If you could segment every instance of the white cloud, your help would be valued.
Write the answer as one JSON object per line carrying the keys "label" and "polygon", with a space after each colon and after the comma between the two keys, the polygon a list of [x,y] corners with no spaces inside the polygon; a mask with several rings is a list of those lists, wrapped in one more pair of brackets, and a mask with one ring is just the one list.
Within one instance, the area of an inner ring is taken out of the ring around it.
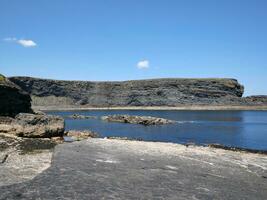
{"label": "white cloud", "polygon": [[145,69],[149,68],[149,61],[147,60],[142,60],[137,63],[137,68],[140,69]]}
{"label": "white cloud", "polygon": [[37,45],[34,41],[30,40],[29,40],[19,39],[21,40],[17,40],[16,42],[21,45],[25,47],[33,47]]}
{"label": "white cloud", "polygon": [[34,47],[38,45],[32,40],[18,39],[14,37],[10,37],[8,38],[4,38],[3,40],[7,42],[14,42],[18,44],[23,46],[24,47]]}

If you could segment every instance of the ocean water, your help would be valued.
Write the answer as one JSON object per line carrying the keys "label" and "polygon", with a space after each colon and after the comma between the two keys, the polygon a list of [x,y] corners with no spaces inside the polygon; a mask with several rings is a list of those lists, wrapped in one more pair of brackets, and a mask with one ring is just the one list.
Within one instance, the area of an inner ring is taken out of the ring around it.
{"label": "ocean water", "polygon": [[[213,143],[216,143],[228,146],[262,150],[267,150],[267,111],[155,111],[133,110],[96,110],[94,111],[51,111],[46,113],[63,116],[65,119],[66,129],[84,130],[88,129],[99,133],[100,137],[114,136],[121,137],[126,137],[134,139],[141,139],[147,141],[155,141],[179,143],[183,144],[188,143],[194,143],[200,145],[205,145]],[[160,117],[168,119],[175,120],[175,124],[166,125],[146,126],[134,124],[128,124],[102,121],[99,117],[106,115],[112,115],[114,114],[123,114]],[[96,116],[98,119],[85,119],[79,120],[69,119],[66,117],[75,113],[90,116]]]}

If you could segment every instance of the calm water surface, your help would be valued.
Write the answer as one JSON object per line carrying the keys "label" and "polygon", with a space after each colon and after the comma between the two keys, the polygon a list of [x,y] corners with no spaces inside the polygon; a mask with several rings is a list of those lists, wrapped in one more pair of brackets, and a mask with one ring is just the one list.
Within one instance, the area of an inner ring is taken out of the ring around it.
{"label": "calm water surface", "polygon": [[[212,143],[217,143],[229,146],[241,147],[246,148],[262,150],[267,150],[267,111],[159,111],[115,110],[102,110],[100,111],[65,111],[47,112],[49,113],[66,117],[75,113],[83,115],[95,116],[99,118],[97,119],[75,120],[66,118],[66,129],[84,130],[89,129],[99,133],[100,137],[113,136],[126,137],[136,139],[141,139],[147,141],[156,141],[182,143],[182,144],[192,142],[200,145],[204,145]],[[133,124],[129,124],[109,122],[102,121],[99,117],[106,115],[112,115],[115,114],[123,114],[160,117],[177,121],[177,123],[169,125],[151,126],[146,126]]]}

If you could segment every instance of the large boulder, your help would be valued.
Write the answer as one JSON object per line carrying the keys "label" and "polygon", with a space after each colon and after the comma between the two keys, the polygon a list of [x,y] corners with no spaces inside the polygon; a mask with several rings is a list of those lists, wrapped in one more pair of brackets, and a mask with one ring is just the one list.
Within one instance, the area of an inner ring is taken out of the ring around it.
{"label": "large boulder", "polygon": [[26,113],[30,113],[32,112],[31,105],[31,98],[28,93],[24,91],[18,86],[0,74],[0,116],[9,116],[13,117],[22,112]]}
{"label": "large boulder", "polygon": [[14,118],[16,119],[10,118],[4,118],[0,119],[0,133],[22,137],[37,138],[49,138],[54,137],[63,136],[64,132],[64,120],[62,117],[50,115],[42,114],[38,114],[20,113]]}

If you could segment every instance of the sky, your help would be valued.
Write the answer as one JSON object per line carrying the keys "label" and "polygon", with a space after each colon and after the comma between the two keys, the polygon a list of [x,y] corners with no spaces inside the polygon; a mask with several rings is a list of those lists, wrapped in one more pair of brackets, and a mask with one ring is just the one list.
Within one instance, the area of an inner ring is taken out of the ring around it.
{"label": "sky", "polygon": [[235,78],[245,86],[245,95],[267,94],[266,80],[267,72],[267,0],[261,0],[37,0],[0,0],[0,72],[6,76],[28,76],[66,80],[89,80],[93,81],[116,80],[128,80],[152,78],[217,78]]}

